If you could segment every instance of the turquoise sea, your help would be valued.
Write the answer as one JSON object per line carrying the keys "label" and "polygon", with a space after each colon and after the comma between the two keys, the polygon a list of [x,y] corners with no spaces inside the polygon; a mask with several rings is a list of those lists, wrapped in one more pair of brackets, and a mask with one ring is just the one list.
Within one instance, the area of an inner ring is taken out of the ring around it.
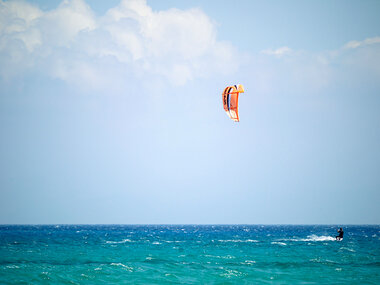
{"label": "turquoise sea", "polygon": [[1,225],[0,230],[0,284],[242,284],[260,284],[264,283],[289,284],[380,284],[380,225],[362,226],[342,226],[345,233],[343,241],[335,241],[335,235],[339,226],[309,225],[295,226],[287,225],[104,225]]}

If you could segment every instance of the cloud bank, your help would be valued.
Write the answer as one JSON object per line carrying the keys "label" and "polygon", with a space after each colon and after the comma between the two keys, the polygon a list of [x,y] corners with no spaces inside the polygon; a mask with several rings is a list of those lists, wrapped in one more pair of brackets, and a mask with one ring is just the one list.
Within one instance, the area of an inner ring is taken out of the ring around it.
{"label": "cloud bank", "polygon": [[149,90],[168,84],[172,86],[183,85],[200,78],[219,78],[225,75],[255,89],[258,94],[278,93],[287,90],[297,93],[318,92],[336,82],[356,81],[364,75],[372,80],[380,77],[380,37],[375,37],[351,41],[332,51],[311,52],[285,46],[263,50],[259,53],[241,56],[241,51],[229,43],[218,40],[216,25],[201,9],[180,10],[175,8],[156,12],[143,0],[124,0],[101,16],[96,16],[89,5],[83,0],[65,0],[55,9],[45,12],[35,5],[22,1],[0,1],[0,78],[6,81],[19,78],[21,82],[33,75],[41,75],[51,79],[57,79],[69,84],[87,90],[124,91],[132,86],[148,86]]}
{"label": "cloud bank", "polygon": [[137,80],[142,81],[158,78],[163,79],[173,85],[182,85],[191,80],[236,70],[239,64],[234,47],[228,43],[217,40],[215,23],[200,9],[192,9],[186,10],[172,9],[156,12],[151,9],[144,0],[124,0],[116,7],[109,10],[102,17],[96,17],[89,5],[83,0],[65,0],[55,10],[43,11],[36,6],[23,1],[0,1],[0,76],[7,79],[25,72],[37,72],[72,83],[91,86],[95,88],[131,84]]}

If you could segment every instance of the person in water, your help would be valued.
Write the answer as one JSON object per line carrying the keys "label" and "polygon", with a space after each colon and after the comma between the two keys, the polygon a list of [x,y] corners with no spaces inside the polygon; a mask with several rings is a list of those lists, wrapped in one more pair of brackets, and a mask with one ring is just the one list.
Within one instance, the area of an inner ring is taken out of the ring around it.
{"label": "person in water", "polygon": [[344,233],[341,227],[338,231],[338,236],[336,236],[336,240],[342,240],[343,239],[343,235]]}

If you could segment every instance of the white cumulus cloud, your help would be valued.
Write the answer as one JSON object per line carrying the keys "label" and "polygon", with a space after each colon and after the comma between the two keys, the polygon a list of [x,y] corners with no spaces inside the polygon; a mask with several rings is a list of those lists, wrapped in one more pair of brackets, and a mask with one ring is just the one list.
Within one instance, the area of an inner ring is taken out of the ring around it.
{"label": "white cumulus cloud", "polygon": [[84,0],[65,0],[55,10],[43,11],[36,6],[23,1],[0,1],[0,74],[4,79],[21,74],[26,70],[45,73],[46,75],[77,84],[96,87],[110,85],[114,86],[128,84],[128,80],[137,79],[143,82],[157,76],[175,85],[180,85],[199,77],[205,77],[228,72],[232,72],[238,68],[239,62],[236,51],[231,44],[217,40],[216,24],[201,9],[153,11],[144,0],[124,0],[117,6],[109,10],[102,17],[96,17],[91,8]]}
{"label": "white cumulus cloud", "polygon": [[284,46],[276,49],[267,49],[262,51],[263,54],[272,55],[280,57],[287,54],[291,53],[292,50],[288,47]]}
{"label": "white cumulus cloud", "polygon": [[368,38],[362,41],[351,41],[347,43],[344,47],[350,49],[366,46],[374,44],[379,44],[380,42],[380,37],[375,37],[371,38]]}

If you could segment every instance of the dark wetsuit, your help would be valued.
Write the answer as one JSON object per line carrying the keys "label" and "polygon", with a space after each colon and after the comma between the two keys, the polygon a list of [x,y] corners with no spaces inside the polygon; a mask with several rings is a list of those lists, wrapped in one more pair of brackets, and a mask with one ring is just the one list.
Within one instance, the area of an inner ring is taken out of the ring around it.
{"label": "dark wetsuit", "polygon": [[337,238],[335,239],[343,239],[343,235],[344,233],[342,229],[339,229],[338,231],[339,235],[335,237]]}

